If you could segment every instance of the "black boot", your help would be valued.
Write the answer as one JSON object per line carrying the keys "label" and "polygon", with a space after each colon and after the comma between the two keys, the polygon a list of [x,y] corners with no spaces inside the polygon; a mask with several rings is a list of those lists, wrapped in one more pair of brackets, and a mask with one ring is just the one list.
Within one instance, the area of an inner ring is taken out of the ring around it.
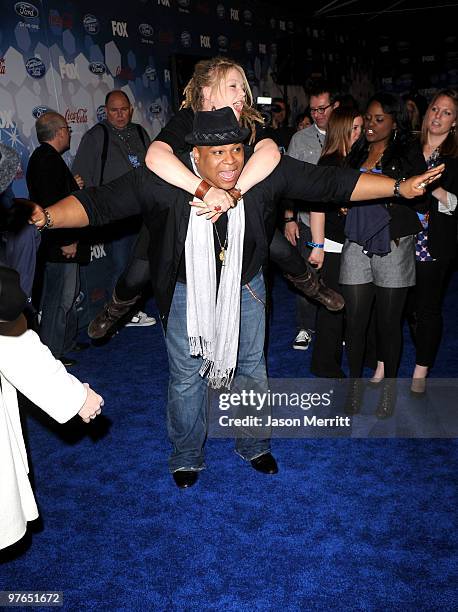
{"label": "black boot", "polygon": [[140,295],[135,296],[133,299],[126,301],[119,300],[114,290],[111,300],[106,304],[104,308],[90,323],[88,327],[88,334],[90,338],[97,340],[105,337],[124,316],[128,314],[131,309],[139,299]]}
{"label": "black boot", "polygon": [[323,281],[319,279],[317,275],[310,266],[307,266],[307,270],[304,274],[297,276],[292,276],[285,273],[285,277],[304,295],[317,301],[325,306],[329,311],[338,311],[342,310],[345,304],[343,297],[338,293],[325,285]]}
{"label": "black boot", "polygon": [[361,409],[363,399],[364,389],[364,381],[358,378],[350,380],[348,384],[348,391],[344,407],[344,413],[348,415],[354,415],[359,413]]}
{"label": "black boot", "polygon": [[376,417],[380,419],[386,419],[392,416],[394,413],[397,396],[397,392],[396,379],[384,379],[382,383],[382,389],[381,394],[375,413]]}

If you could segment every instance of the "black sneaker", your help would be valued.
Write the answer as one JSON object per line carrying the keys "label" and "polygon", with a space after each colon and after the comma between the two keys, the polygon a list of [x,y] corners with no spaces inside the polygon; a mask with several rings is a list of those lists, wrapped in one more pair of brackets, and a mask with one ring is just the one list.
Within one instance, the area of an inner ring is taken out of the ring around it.
{"label": "black sneaker", "polygon": [[300,350],[307,350],[312,342],[312,330],[301,329],[298,333],[294,341],[293,345],[293,349]]}

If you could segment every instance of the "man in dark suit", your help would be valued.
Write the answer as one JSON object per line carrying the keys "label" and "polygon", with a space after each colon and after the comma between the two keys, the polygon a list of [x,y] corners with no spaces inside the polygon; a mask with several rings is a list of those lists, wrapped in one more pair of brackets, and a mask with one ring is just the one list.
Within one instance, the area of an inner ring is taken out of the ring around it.
{"label": "man in dark suit", "polygon": [[[205,216],[190,213],[190,194],[165,182],[144,167],[136,169],[104,186],[83,190],[50,208],[47,216],[36,206],[30,218],[37,227],[83,227],[87,225],[100,225],[137,213],[142,214],[151,236],[150,262],[153,287],[165,334],[170,373],[167,417],[169,436],[174,448],[168,464],[178,487],[193,486],[204,466],[203,449],[207,432],[206,413],[207,387],[229,386],[234,375],[236,388],[268,391],[264,357],[265,315],[265,289],[261,268],[267,262],[268,246],[275,229],[277,202],[284,198],[337,202],[385,197],[402,190],[402,196],[411,198],[422,194],[426,185],[439,170],[403,182],[385,177],[364,175],[349,169],[313,166],[285,156],[272,174],[243,195],[235,187],[245,162],[243,142],[246,132],[239,126],[232,109],[227,107],[216,111],[195,113],[193,132],[186,139],[194,147],[191,155],[183,156],[183,160],[201,180],[195,192],[196,205]],[[237,439],[236,451],[258,471],[268,474],[277,473],[276,461],[270,452],[270,440],[256,435]],[[220,207],[209,208],[201,201],[210,186],[226,189],[238,200],[238,205],[222,216]],[[205,217],[219,217],[213,225]]]}
{"label": "man in dark suit", "polygon": [[[39,332],[42,342],[48,346],[55,357],[61,360],[67,366],[75,365],[76,361],[65,355],[76,347],[75,343],[78,327],[75,301],[79,293],[79,262],[87,262],[89,258],[89,246],[78,242],[79,230],[60,230],[59,232],[46,234],[43,238],[39,253],[44,263],[43,285],[40,308],[42,312]],[[30,157],[26,177],[30,198],[41,205],[45,209],[50,205],[65,197],[79,188],[76,178],[71,173],[62,157],[63,153],[70,148],[71,129],[63,116],[55,112],[47,112],[36,121],[37,138],[40,144]]]}

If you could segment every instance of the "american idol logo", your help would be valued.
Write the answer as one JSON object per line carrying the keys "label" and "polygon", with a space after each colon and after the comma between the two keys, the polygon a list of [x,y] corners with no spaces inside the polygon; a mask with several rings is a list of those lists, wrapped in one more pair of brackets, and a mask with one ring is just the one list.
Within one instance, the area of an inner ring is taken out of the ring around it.
{"label": "american idol logo", "polygon": [[190,4],[190,0],[178,0],[178,5],[182,8],[188,8]]}
{"label": "american idol logo", "polygon": [[157,72],[155,68],[151,66],[147,66],[145,70],[145,75],[147,79],[151,81],[155,81],[157,77]]}
{"label": "american idol logo", "polygon": [[33,117],[36,119],[40,118],[41,116],[50,111],[50,109],[46,106],[37,106],[33,108],[32,113]]}
{"label": "american idol logo", "polygon": [[31,19],[39,17],[39,12],[37,8],[32,4],[25,2],[17,2],[14,6],[15,12],[21,17],[27,19]]}
{"label": "american idol logo", "polygon": [[100,122],[106,119],[106,110],[105,105],[101,105],[97,108],[96,113],[97,121]]}
{"label": "american idol logo", "polygon": [[139,31],[141,35],[147,37],[147,38],[152,37],[154,33],[154,29],[151,25],[146,23],[143,23],[139,25]]}
{"label": "american idol logo", "polygon": [[218,4],[216,8],[216,12],[219,19],[224,19],[225,15],[225,6],[222,4]]}
{"label": "american idol logo", "polygon": [[91,62],[88,67],[91,72],[95,75],[101,75],[105,74],[106,70],[106,67],[104,63],[100,62]]}
{"label": "american idol logo", "polygon": [[181,34],[181,44],[185,47],[190,47],[192,43],[192,41],[190,33],[187,31],[183,31]]}
{"label": "american idol logo", "polygon": [[98,33],[100,29],[99,21],[98,20],[94,15],[90,14],[86,14],[83,19],[83,26],[87,33],[92,35]]}
{"label": "american idol logo", "polygon": [[152,103],[149,108],[149,112],[153,115],[157,115],[161,113],[162,112],[162,108],[160,104],[156,103]]}
{"label": "american idol logo", "polygon": [[227,50],[228,46],[228,39],[226,36],[222,35],[220,35],[217,40],[218,46],[220,50]]}
{"label": "american idol logo", "polygon": [[253,17],[253,15],[251,11],[247,9],[243,11],[243,18],[244,24],[249,26],[252,25]]}
{"label": "american idol logo", "polygon": [[46,66],[40,58],[35,57],[28,59],[25,64],[26,72],[33,78],[38,79],[42,78],[45,74],[46,70]]}

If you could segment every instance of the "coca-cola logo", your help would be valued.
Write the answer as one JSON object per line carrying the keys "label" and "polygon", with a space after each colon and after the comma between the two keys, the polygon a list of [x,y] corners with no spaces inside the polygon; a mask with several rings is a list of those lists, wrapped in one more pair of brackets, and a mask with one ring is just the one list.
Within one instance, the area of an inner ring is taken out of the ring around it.
{"label": "coca-cola logo", "polygon": [[21,17],[28,19],[32,19],[38,17],[39,13],[38,9],[33,5],[29,3],[25,2],[17,2],[14,6],[15,12]]}
{"label": "coca-cola logo", "polygon": [[80,108],[76,110],[67,109],[64,116],[67,123],[72,123],[76,124],[83,123],[87,123],[88,121],[87,112],[88,114],[88,108]]}
{"label": "coca-cola logo", "polygon": [[118,77],[125,80],[133,80],[135,79],[135,75],[132,69],[128,67],[123,68],[119,65],[115,73],[117,77]]}

